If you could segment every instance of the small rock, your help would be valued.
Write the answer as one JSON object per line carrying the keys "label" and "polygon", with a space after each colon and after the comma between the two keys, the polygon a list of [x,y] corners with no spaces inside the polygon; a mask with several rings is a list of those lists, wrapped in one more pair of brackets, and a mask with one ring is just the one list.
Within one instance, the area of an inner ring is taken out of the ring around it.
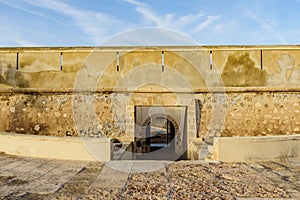
{"label": "small rock", "polygon": [[99,124],[98,126],[97,124],[97,128],[100,132],[103,128],[103,125]]}
{"label": "small rock", "polygon": [[70,131],[66,131],[66,136],[72,136],[72,135]]}
{"label": "small rock", "polygon": [[54,114],[55,117],[57,118],[61,116],[61,113],[57,111],[55,111]]}
{"label": "small rock", "polygon": [[39,125],[35,125],[34,130],[38,132],[40,130],[40,126]]}
{"label": "small rock", "polygon": [[10,112],[15,113],[15,107],[10,107]]}
{"label": "small rock", "polygon": [[91,137],[95,137],[95,134],[93,133],[88,133],[88,136]]}
{"label": "small rock", "polygon": [[261,104],[258,102],[256,102],[255,105],[255,107],[261,107]]}

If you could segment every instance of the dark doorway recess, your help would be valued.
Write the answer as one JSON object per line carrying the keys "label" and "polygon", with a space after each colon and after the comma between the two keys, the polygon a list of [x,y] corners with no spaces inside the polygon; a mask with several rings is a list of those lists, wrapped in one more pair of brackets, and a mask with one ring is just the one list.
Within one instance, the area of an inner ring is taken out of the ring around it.
{"label": "dark doorway recess", "polygon": [[185,139],[186,135],[185,133],[186,115],[186,107],[158,106],[146,107],[148,106],[135,106],[135,137],[134,141],[132,145],[133,159],[142,160],[178,160],[186,158],[186,152],[181,151],[182,145],[186,143]]}
{"label": "dark doorway recess", "polygon": [[144,128],[145,132],[145,137],[143,138],[135,137],[134,148],[134,158],[138,160],[177,160],[177,157],[175,155],[175,136],[176,132],[174,124],[167,117],[160,116],[156,117],[152,117],[147,123]]}
{"label": "dark doorway recess", "polygon": [[171,158],[174,153],[175,149],[175,145],[174,141],[175,135],[175,128],[173,123],[169,120],[165,118],[161,117],[156,117],[158,118],[155,118],[147,124],[146,129],[146,151],[143,152],[145,153],[149,153],[149,155],[145,154],[138,157],[142,158],[146,158],[148,157],[158,159],[167,159]]}
{"label": "dark doorway recess", "polygon": [[135,122],[134,139],[130,144],[126,146],[126,149],[119,159],[122,160],[167,160],[174,161],[187,159],[187,121],[187,106],[135,106],[134,115]]}
{"label": "dark doorway recess", "polygon": [[167,119],[162,117],[158,117],[151,121],[147,124],[146,133],[146,144],[150,146],[150,152],[153,152],[162,148],[167,148],[172,152],[174,152],[174,146],[175,128],[173,124],[170,120]]}

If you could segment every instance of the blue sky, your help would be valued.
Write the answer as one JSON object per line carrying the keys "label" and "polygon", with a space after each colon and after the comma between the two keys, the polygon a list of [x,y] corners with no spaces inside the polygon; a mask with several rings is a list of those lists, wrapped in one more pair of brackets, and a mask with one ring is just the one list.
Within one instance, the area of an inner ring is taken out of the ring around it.
{"label": "blue sky", "polygon": [[[232,0],[162,0],[158,1],[150,0],[0,0],[0,46],[89,46],[111,44],[105,42],[121,32],[133,37],[147,38],[153,36],[148,45],[154,44],[153,39],[161,36],[146,29],[142,32],[129,32],[136,29],[151,28],[169,31],[184,35],[199,45],[243,45],[300,44],[300,0]],[[177,41],[167,41],[167,36],[163,36],[166,45],[178,45]]]}

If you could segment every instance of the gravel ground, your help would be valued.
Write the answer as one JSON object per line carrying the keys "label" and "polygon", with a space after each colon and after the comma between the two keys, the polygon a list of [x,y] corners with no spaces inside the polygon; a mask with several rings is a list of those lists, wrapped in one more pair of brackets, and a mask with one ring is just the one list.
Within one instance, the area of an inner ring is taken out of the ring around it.
{"label": "gravel ground", "polygon": [[186,162],[181,162],[172,164],[161,170],[153,172],[148,172],[130,173],[124,186],[118,189],[108,188],[95,188],[91,187],[82,197],[82,199],[241,199],[245,198],[278,199],[299,199],[300,187],[300,181],[298,173],[300,172],[296,170],[297,166],[294,167],[296,173],[291,173],[290,178],[294,182],[288,182],[286,177],[277,174],[263,165],[270,166],[274,165],[274,162],[268,162],[252,165],[244,163],[238,163],[198,164]]}
{"label": "gravel ground", "polygon": [[270,199],[274,198],[289,199],[300,199],[300,160],[277,161],[259,162],[250,164],[244,163],[209,163],[186,161],[175,162],[156,171],[150,172],[125,172],[110,168],[102,163],[94,162],[73,162],[15,157],[1,154],[0,157],[0,199],[18,199],[22,200],[29,199],[108,199],[232,199],[263,198]]}
{"label": "gravel ground", "polygon": [[185,164],[173,164],[167,167],[165,172],[156,172],[132,174],[129,178],[127,184],[119,196],[131,199],[235,199],[240,197],[255,198],[286,198],[290,197],[283,188],[280,187],[271,181],[261,173],[254,170],[251,166],[244,163],[239,163],[227,164],[223,163],[217,164]]}

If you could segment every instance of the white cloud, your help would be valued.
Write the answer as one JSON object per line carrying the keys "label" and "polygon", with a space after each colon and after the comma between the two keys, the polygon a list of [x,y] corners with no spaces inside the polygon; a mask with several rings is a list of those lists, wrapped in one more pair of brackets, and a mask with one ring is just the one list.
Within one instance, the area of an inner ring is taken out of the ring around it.
{"label": "white cloud", "polygon": [[162,17],[162,18],[158,16],[152,11],[148,4],[143,3],[135,0],[123,0],[123,1],[131,4],[136,6],[136,11],[143,15],[143,16],[145,19],[150,21],[156,24],[156,26],[164,26],[164,27],[172,20],[174,16],[172,14],[168,14]]}
{"label": "white cloud", "polygon": [[93,41],[98,44],[111,35],[111,31],[115,31],[114,28],[119,26],[119,21],[108,15],[100,12],[93,12],[86,10],[76,8],[68,4],[64,3],[54,0],[49,1],[39,0],[23,0],[26,2],[34,6],[52,10],[53,11],[58,12],[73,20],[77,26],[81,27],[84,32],[91,36]]}
{"label": "white cloud", "polygon": [[264,29],[268,31],[274,35],[276,37],[284,44],[286,44],[287,43],[285,39],[280,33],[281,32],[276,31],[275,27],[278,25],[278,21],[274,19],[268,20],[270,21],[265,20],[261,17],[254,13],[247,10],[246,10],[243,12],[247,15],[246,16],[255,21]]}
{"label": "white cloud", "polygon": [[61,20],[58,20],[51,16],[47,15],[39,10],[34,9],[30,9],[30,8],[26,6],[26,2],[22,1],[23,0],[19,1],[12,0],[10,1],[0,0],[0,3],[2,3],[19,10],[39,16],[45,18],[49,19],[56,22],[56,23],[63,24]]}
{"label": "white cloud", "polygon": [[206,28],[211,25],[217,20],[221,17],[219,16],[208,16],[206,20],[198,25],[195,29],[196,32],[198,32],[205,28]]}
{"label": "white cloud", "polygon": [[194,26],[197,28],[189,28],[189,30],[194,30],[194,32],[196,32],[200,31],[205,28],[206,28],[220,18],[220,16],[207,16],[205,21],[199,22],[201,18],[202,18],[206,15],[202,12],[199,12],[195,14],[191,14],[182,16],[178,18],[175,17],[175,14],[171,13],[170,13],[160,16],[154,12],[148,4],[140,2],[136,0],[123,0],[123,1],[131,4],[136,6],[136,11],[142,15],[148,21],[153,22],[156,26],[161,27],[173,29],[175,29],[178,31],[185,32],[187,26]]}
{"label": "white cloud", "polygon": [[[101,44],[115,34],[134,28],[153,27],[163,28],[184,33],[191,36],[213,24],[221,17],[217,15],[213,16],[208,16],[204,13],[200,11],[195,13],[179,16],[174,13],[158,13],[154,12],[151,6],[137,0],[122,0],[122,1],[132,5],[137,13],[143,16],[144,22],[137,24],[132,24],[130,18],[126,19],[119,19],[111,15],[106,13],[88,10],[57,0],[12,0],[8,1],[0,0],[0,2],[4,3],[10,6],[23,11],[42,17],[55,21],[57,23],[69,26],[78,26],[84,33],[88,35],[90,40],[95,45],[99,45]],[[22,38],[18,38],[21,46],[22,41],[27,41]],[[29,40],[27,44],[31,44]]]}
{"label": "white cloud", "polygon": [[[50,10],[66,17],[70,19],[74,24],[82,29],[82,31],[89,35],[92,42],[98,45],[102,43],[102,41],[106,39],[116,31],[116,27],[124,27],[124,25],[120,26],[120,22],[111,16],[104,13],[98,12],[94,12],[77,8],[65,3],[55,0],[48,1],[40,0],[23,0],[21,1],[27,5],[20,4],[20,1],[16,3],[15,1],[10,2],[5,4],[13,7],[33,14],[49,18],[57,22],[53,17],[46,15],[36,9],[45,9]],[[35,7],[35,9],[29,9],[25,7],[29,5]],[[118,30],[121,31],[122,29]]]}
{"label": "white cloud", "polygon": [[180,27],[186,26],[187,25],[192,24],[196,22],[202,17],[205,15],[204,13],[200,12],[199,13],[187,15],[180,17],[177,21],[177,25]]}
{"label": "white cloud", "polygon": [[39,45],[30,41],[25,40],[21,39],[17,39],[19,40],[15,40],[15,42],[18,46],[25,47],[32,47],[39,46]]}
{"label": "white cloud", "polygon": [[13,1],[10,1],[0,0],[0,2],[7,5],[23,11],[36,15],[44,17],[48,17],[45,14],[39,11],[26,8],[24,5],[18,4]]}

